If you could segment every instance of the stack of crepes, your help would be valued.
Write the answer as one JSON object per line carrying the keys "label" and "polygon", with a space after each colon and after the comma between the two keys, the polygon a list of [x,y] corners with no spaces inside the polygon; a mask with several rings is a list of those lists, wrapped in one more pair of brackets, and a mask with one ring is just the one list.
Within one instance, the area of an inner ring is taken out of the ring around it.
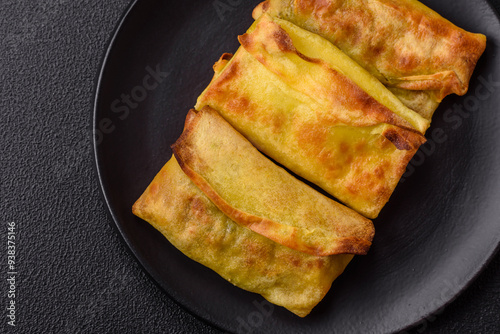
{"label": "stack of crepes", "polygon": [[[396,187],[408,163],[425,140],[424,135],[434,111],[442,99],[450,93],[465,94],[475,65],[485,48],[486,36],[465,32],[420,3],[412,0],[267,0],[254,9],[254,24],[239,39],[241,46],[234,55],[224,54],[214,66],[215,76],[187,116],[183,134],[172,147],[174,154],[134,205],[133,212],[154,226],[176,247],[190,258],[210,268],[235,285],[256,293],[302,317],[307,315],[322,299],[354,255],[364,255],[369,251],[374,234],[374,226],[368,218],[376,218]],[[329,198],[291,174],[302,177],[330,194]]]}

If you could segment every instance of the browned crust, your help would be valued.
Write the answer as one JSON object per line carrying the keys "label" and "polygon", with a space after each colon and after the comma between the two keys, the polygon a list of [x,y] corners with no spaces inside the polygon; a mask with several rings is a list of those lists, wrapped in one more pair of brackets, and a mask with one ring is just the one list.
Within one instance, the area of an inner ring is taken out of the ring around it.
{"label": "browned crust", "polygon": [[234,54],[229,53],[226,53],[222,54],[218,61],[213,65],[213,69],[216,75],[221,72],[230,60],[232,59],[233,55]]}
{"label": "browned crust", "polygon": [[318,256],[327,256],[337,254],[348,254],[363,255],[367,254],[374,236],[374,229],[365,230],[365,235],[361,237],[354,236],[346,237],[338,237],[326,246],[316,243],[308,243],[303,238],[304,229],[293,227],[275,222],[266,218],[260,217],[243,212],[233,207],[222,198],[201,175],[197,173],[189,166],[193,158],[193,153],[190,146],[190,136],[196,129],[199,117],[205,112],[210,113],[215,113],[217,112],[208,106],[199,111],[190,110],[187,116],[183,132],[179,139],[172,146],[175,157],[183,171],[214,204],[225,214],[230,218],[239,224],[280,244],[305,253]]}
{"label": "browned crust", "polygon": [[396,128],[390,128],[383,132],[383,136],[393,143],[399,150],[404,150],[409,151],[414,150],[416,151],[420,146],[426,142],[425,137],[419,133],[415,131],[410,129]]}
{"label": "browned crust", "polygon": [[255,7],[252,13],[252,17],[256,20],[264,13],[268,11],[270,7],[270,4],[268,0],[260,3]]}

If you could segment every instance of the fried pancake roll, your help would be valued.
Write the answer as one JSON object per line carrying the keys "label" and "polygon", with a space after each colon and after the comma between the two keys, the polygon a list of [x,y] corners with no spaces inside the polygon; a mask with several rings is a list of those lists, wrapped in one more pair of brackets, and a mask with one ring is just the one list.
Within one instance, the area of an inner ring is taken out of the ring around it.
{"label": "fried pancake roll", "polygon": [[335,255],[324,257],[319,257],[294,250],[274,242],[234,222],[215,206],[210,200],[183,172],[173,156],[170,161],[163,167],[133,207],[133,213],[148,222],[166,237],[173,245],[190,258],[213,270],[229,282],[245,290],[260,294],[270,302],[284,307],[301,317],[306,316],[322,299],[330,288],[332,283],[343,271],[352,258],[352,255]]}
{"label": "fried pancake roll", "polygon": [[374,228],[372,222],[354,211],[329,198],[297,179],[263,155],[216,112],[208,106],[199,111],[192,110],[188,113],[183,134],[172,147],[176,158],[185,173],[220,210],[235,222],[278,243],[293,249],[313,255],[324,256],[347,253],[365,255],[370,247],[374,234]]}
{"label": "fried pancake roll", "polygon": [[254,18],[258,18],[264,13],[287,20],[307,30],[318,34],[333,43],[390,89],[404,104],[429,120],[444,97],[452,93],[463,95],[467,92],[470,79],[477,62],[485,49],[486,37],[481,34],[470,33],[456,26],[420,2],[411,0],[267,0],[256,7],[253,13]]}

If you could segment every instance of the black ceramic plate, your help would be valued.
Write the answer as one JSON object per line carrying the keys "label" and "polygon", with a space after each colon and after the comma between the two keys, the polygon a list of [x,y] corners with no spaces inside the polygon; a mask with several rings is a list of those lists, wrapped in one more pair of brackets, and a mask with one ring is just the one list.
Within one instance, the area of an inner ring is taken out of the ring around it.
{"label": "black ceramic plate", "polygon": [[427,135],[429,142],[421,148],[382,214],[374,222],[378,231],[368,256],[355,258],[346,271],[334,284],[328,295],[307,318],[301,319],[279,307],[260,308],[264,300],[259,296],[236,288],[208,269],[188,259],[146,223],[131,214],[131,206],[171,155],[170,145],[181,135],[185,114],[211,79],[213,64],[223,52],[235,52],[238,46],[237,35],[245,32],[252,22],[251,11],[258,1],[229,0],[195,1],[139,0],[131,7],[117,31],[105,59],[97,90],[94,128],[97,165],[104,194],[112,216],[125,241],[145,269],[167,293],[186,308],[217,327],[232,332],[303,333],[386,333],[400,331],[421,321],[451,301],[469,284],[492,256],[500,241],[500,117],[500,66],[497,59],[500,39],[500,24],[492,8],[485,0],[428,0],[423,2],[456,24],[470,31],[485,33],[488,38],[488,46],[474,73],[468,95],[447,97],[436,113]]}

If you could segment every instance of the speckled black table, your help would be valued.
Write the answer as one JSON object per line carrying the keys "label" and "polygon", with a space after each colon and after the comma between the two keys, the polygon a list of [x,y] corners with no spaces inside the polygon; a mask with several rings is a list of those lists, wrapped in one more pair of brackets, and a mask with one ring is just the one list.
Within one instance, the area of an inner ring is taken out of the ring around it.
{"label": "speckled black table", "polygon": [[[186,312],[157,287],[143,271],[122,243],[110,220],[101,196],[95,170],[90,136],[92,100],[96,74],[109,39],[123,11],[128,6],[128,0],[84,1],[57,0],[2,0],[0,4],[0,167],[0,232],[2,245],[0,253],[1,283],[0,305],[2,309],[1,332],[40,333],[219,333],[214,328]],[[412,330],[416,333],[500,333],[500,253],[463,294],[446,308]],[[16,311],[15,328],[8,325],[9,290],[7,248],[9,224],[13,222],[12,230],[16,231],[15,295]],[[494,0],[493,5],[500,10],[500,0]]]}

